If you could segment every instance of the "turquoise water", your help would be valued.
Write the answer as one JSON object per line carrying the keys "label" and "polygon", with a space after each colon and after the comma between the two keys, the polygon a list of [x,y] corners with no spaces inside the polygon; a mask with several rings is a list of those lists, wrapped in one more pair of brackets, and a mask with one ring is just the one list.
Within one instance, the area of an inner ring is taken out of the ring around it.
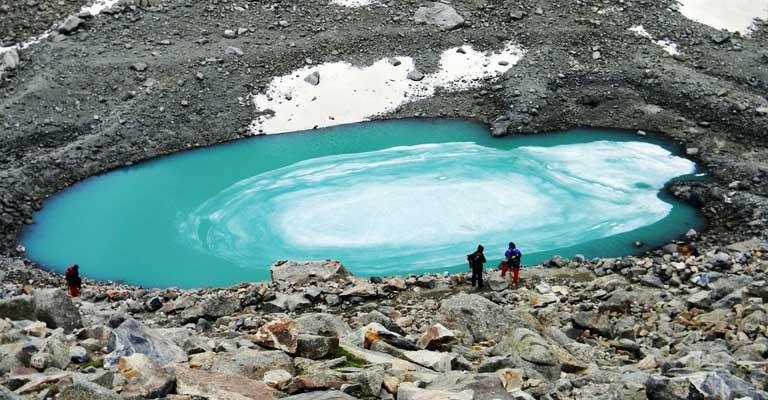
{"label": "turquoise water", "polygon": [[69,264],[78,263],[87,278],[114,280],[151,287],[194,287],[221,286],[270,278],[269,267],[277,259],[339,259],[354,273],[365,276],[466,270],[464,256],[482,242],[491,266],[496,266],[510,239],[524,252],[523,264],[531,265],[554,255],[598,257],[617,256],[635,253],[634,240],[657,246],[703,223],[696,210],[667,196],[661,189],[669,180],[695,173],[695,165],[663,146],[626,133],[595,130],[573,130],[569,132],[513,138],[492,138],[483,125],[463,120],[418,120],[361,123],[307,132],[253,138],[164,157],[85,180],[49,200],[22,237],[30,258],[61,272]]}

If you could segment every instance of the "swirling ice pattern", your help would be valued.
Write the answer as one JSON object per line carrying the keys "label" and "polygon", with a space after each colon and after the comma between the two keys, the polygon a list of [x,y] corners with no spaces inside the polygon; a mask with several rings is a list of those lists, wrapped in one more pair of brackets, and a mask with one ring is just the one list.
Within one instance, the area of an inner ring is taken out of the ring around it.
{"label": "swirling ice pattern", "polygon": [[361,274],[395,274],[416,268],[437,269],[456,264],[456,253],[470,252],[468,245],[479,243],[502,245],[512,238],[531,252],[561,248],[625,232],[660,221],[673,207],[658,198],[658,192],[669,179],[692,172],[695,164],[651,143],[600,141],[591,143],[541,147],[520,147],[509,150],[488,148],[472,143],[449,143],[398,147],[364,153],[332,156],[307,160],[238,182],[207,201],[179,224],[180,233],[196,248],[245,267],[269,254],[271,259],[288,258],[299,259],[338,258]]}

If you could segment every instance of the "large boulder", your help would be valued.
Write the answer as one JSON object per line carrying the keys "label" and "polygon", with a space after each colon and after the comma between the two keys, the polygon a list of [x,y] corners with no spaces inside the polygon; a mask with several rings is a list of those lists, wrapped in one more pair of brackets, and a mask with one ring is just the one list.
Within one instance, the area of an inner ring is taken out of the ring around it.
{"label": "large boulder", "polygon": [[63,335],[61,334],[55,334],[45,339],[45,340],[41,348],[31,358],[31,365],[39,370],[44,370],[50,367],[64,369],[69,365],[71,358],[68,346]]}
{"label": "large boulder", "polygon": [[491,355],[496,356],[503,356],[511,359],[506,365],[513,365],[524,370],[526,374],[529,378],[544,379],[551,381],[555,381],[560,378],[561,369],[560,356],[556,350],[543,338],[535,332],[524,328],[520,328],[513,331],[511,335],[505,337],[491,350]]}
{"label": "large boulder", "polygon": [[196,322],[201,318],[212,320],[233,314],[240,309],[240,304],[238,299],[234,296],[222,294],[217,294],[198,301],[195,305],[184,310],[181,314],[182,319],[186,322]]}
{"label": "large boulder", "polygon": [[421,7],[414,13],[414,22],[435,25],[444,30],[451,30],[459,27],[464,24],[464,19],[450,6],[446,4],[438,2],[430,2],[427,6]]}
{"label": "large boulder", "polygon": [[39,289],[34,291],[33,296],[38,320],[45,322],[50,329],[63,328],[66,332],[70,332],[75,329],[83,327],[82,319],[79,311],[72,301],[71,297],[62,289],[51,288],[53,289]]}
{"label": "large boulder", "polygon": [[337,353],[339,346],[339,336],[323,336],[317,335],[299,334],[298,339],[297,348],[296,352],[297,356],[315,360],[329,357]]}
{"label": "large boulder", "polygon": [[335,315],[324,313],[311,313],[309,314],[304,314],[295,320],[298,326],[299,333],[303,334],[324,335],[333,335],[341,337],[349,334],[351,330],[350,326],[339,317]]}
{"label": "large boulder", "polygon": [[512,311],[506,309],[477,294],[467,294],[461,293],[442,300],[437,320],[449,329],[453,330],[460,339],[466,344],[498,338],[518,328],[526,328],[532,330],[538,330],[538,323],[534,317],[524,312]]}
{"label": "large boulder", "polygon": [[256,334],[252,335],[251,340],[254,343],[264,347],[281,350],[292,354],[296,353],[298,346],[298,326],[296,322],[292,320],[275,320],[261,327]]}
{"label": "large boulder", "polygon": [[262,379],[267,371],[281,369],[294,374],[294,370],[293,359],[281,351],[261,351],[245,348],[241,348],[234,352],[205,353],[212,355],[207,360],[198,367],[202,370],[224,374],[243,376],[250,379]]}
{"label": "large boulder", "polygon": [[37,313],[33,297],[28,295],[22,295],[0,300],[0,319],[5,318],[12,320],[28,320],[32,321],[37,319]]}
{"label": "large boulder", "polygon": [[274,390],[262,382],[235,375],[208,372],[175,366],[173,370],[176,377],[176,394],[200,397],[211,399],[243,400],[247,399],[258,400],[267,400],[275,398]]}
{"label": "large boulder", "polygon": [[343,266],[340,261],[329,260],[323,261],[280,261],[271,266],[271,275],[274,282],[280,281],[293,283],[304,284],[313,282],[330,281],[339,281],[353,276]]}
{"label": "large boulder", "polygon": [[173,389],[175,381],[174,376],[159,365],[146,355],[137,353],[126,357],[121,357],[118,364],[118,371],[126,381],[121,396],[128,399],[160,398],[166,395]]}
{"label": "large boulder", "polygon": [[705,399],[726,399],[749,398],[756,400],[768,400],[768,393],[756,389],[753,385],[738,378],[723,370],[708,372],[698,372],[688,375],[672,377],[660,376],[653,376],[647,381],[645,389],[649,399],[672,400]]}
{"label": "large boulder", "polygon": [[436,389],[423,389],[413,383],[405,382],[398,387],[397,398],[399,400],[475,400],[474,391],[469,389],[458,392]]}
{"label": "large boulder", "polygon": [[178,346],[171,340],[154,330],[148,328],[136,320],[128,319],[117,328],[112,331],[108,345],[108,353],[105,357],[105,365],[116,365],[121,357],[129,356],[133,354],[145,354],[160,365],[184,362],[187,362],[187,355],[185,351]]}
{"label": "large boulder", "polygon": [[[59,400],[92,400],[96,399],[101,400],[121,400],[121,397],[116,393],[97,384],[83,381],[78,381],[71,385],[65,388],[60,393],[57,398]],[[1,394],[0,399],[4,399]]]}
{"label": "large boulder", "polygon": [[434,324],[428,328],[416,344],[420,348],[428,350],[440,350],[445,346],[451,344],[456,341],[456,337],[452,331],[440,324]]}
{"label": "large boulder", "polygon": [[591,330],[589,332],[597,333],[606,338],[612,338],[613,331],[610,317],[606,314],[593,311],[580,311],[573,314],[572,318],[574,326],[578,328]]}
{"label": "large boulder", "polygon": [[384,379],[385,373],[385,367],[382,365],[373,365],[362,368],[352,368],[315,370],[305,374],[294,377],[285,389],[290,394],[317,390],[340,389],[344,386],[353,385],[358,385],[363,398],[374,397],[380,393]]}

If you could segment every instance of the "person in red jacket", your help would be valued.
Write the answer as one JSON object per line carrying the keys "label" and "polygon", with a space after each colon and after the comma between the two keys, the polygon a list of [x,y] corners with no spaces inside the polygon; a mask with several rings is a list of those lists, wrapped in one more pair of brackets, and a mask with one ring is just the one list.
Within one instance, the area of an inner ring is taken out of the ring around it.
{"label": "person in red jacket", "polygon": [[75,264],[67,268],[65,272],[65,279],[66,279],[70,296],[77,297],[79,293],[82,283],[81,279],[79,275],[79,265]]}

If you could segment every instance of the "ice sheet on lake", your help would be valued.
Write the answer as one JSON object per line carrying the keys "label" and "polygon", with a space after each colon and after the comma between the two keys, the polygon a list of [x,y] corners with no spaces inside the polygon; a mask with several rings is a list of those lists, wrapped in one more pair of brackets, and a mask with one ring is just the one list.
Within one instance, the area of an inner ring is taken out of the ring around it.
{"label": "ice sheet on lake", "polygon": [[[368,66],[360,67],[344,62],[337,62],[305,67],[287,75],[273,79],[267,91],[254,97],[254,103],[258,111],[270,113],[258,117],[250,127],[254,133],[278,133],[310,129],[363,121],[378,114],[394,110],[403,104],[433,96],[437,88],[455,91],[478,87],[485,78],[498,77],[521,59],[524,51],[510,42],[499,52],[480,52],[467,45],[446,50],[442,53],[438,71],[427,75],[419,82],[407,79],[408,72],[414,69],[414,60],[409,57],[396,57],[380,60]],[[319,84],[315,86],[305,81],[305,76],[318,71],[320,78]]]}
{"label": "ice sheet on lake", "polygon": [[681,13],[688,18],[713,27],[717,29],[725,29],[734,32],[738,31],[745,35],[750,32],[753,26],[754,20],[757,18],[765,20],[768,16],[768,0],[679,0]]}
{"label": "ice sheet on lake", "polygon": [[238,182],[207,201],[181,221],[179,228],[182,236],[197,249],[245,266],[260,254],[288,254],[300,259],[337,257],[356,267],[357,272],[383,275],[403,272],[399,268],[440,268],[457,263],[452,257],[456,243],[502,243],[510,238],[525,243],[527,253],[565,247],[630,231],[660,221],[671,211],[671,205],[659,199],[658,192],[670,178],[693,172],[694,164],[656,145],[642,142],[599,141],[550,147],[522,147],[510,150],[491,149],[472,143],[449,143],[398,147],[364,153],[331,156],[307,160]]}

